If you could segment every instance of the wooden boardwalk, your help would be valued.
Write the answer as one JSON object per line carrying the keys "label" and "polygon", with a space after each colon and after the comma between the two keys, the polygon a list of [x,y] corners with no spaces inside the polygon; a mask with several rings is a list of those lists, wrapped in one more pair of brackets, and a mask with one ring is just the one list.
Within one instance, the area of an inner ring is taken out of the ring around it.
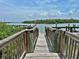
{"label": "wooden boardwalk", "polygon": [[[73,33],[75,32],[63,31],[65,30],[56,29],[49,27],[45,27],[45,33],[39,33],[39,30],[38,28],[26,29],[23,30],[11,36],[0,41],[0,59],[79,59],[79,33],[77,32]],[[40,30],[42,30],[41,28]],[[39,34],[39,37],[38,35]],[[59,53],[56,53],[57,52]]]}
{"label": "wooden boardwalk", "polygon": [[46,34],[40,33],[35,47],[34,53],[27,53],[24,59],[60,59],[59,55],[57,53],[53,53],[49,51],[47,43],[44,35]]}
{"label": "wooden boardwalk", "polygon": [[46,41],[45,37],[43,33],[40,33],[37,41],[34,53],[48,53],[49,51]]}

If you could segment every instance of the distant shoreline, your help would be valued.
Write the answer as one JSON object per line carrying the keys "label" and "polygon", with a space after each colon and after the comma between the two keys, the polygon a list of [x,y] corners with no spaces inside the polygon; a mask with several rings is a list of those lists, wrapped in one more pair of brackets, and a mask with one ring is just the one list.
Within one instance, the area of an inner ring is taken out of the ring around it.
{"label": "distant shoreline", "polygon": [[55,24],[58,23],[56,24],[61,23],[79,23],[79,20],[73,19],[48,19],[46,20],[37,20],[29,21],[25,21],[22,23],[33,24]]}

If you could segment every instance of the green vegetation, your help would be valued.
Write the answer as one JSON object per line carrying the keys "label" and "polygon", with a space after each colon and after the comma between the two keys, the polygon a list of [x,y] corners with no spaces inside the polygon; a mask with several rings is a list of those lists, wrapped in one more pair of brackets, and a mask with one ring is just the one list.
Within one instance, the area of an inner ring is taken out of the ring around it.
{"label": "green vegetation", "polygon": [[61,23],[79,23],[79,20],[71,19],[48,19],[44,20],[40,20],[30,21],[26,21],[22,22],[24,23],[36,24],[34,23],[38,24],[48,24]]}
{"label": "green vegetation", "polygon": [[1,40],[17,32],[21,30],[22,30],[22,28],[15,26],[8,25],[4,23],[0,23],[0,40]]}

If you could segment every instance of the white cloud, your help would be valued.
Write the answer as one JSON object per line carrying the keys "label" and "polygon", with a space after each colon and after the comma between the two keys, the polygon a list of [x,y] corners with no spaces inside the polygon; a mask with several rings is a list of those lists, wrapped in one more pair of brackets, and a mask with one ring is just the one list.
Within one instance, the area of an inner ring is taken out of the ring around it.
{"label": "white cloud", "polygon": [[65,15],[65,13],[60,11],[58,11],[58,14],[61,15]]}
{"label": "white cloud", "polygon": [[72,14],[75,12],[72,10],[70,10],[69,13]]}
{"label": "white cloud", "polygon": [[73,15],[77,12],[77,8],[76,10],[75,8],[70,10],[69,9],[68,14]]}
{"label": "white cloud", "polygon": [[44,12],[46,11],[42,12],[38,15],[43,16],[47,16],[48,14],[48,12]]}

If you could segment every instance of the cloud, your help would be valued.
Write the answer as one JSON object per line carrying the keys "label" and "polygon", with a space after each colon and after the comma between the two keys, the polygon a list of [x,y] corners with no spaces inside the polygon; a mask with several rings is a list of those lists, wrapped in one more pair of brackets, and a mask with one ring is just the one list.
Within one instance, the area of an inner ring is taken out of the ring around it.
{"label": "cloud", "polygon": [[74,12],[75,11],[71,10],[70,9],[69,14],[73,15],[71,14],[74,14]]}
{"label": "cloud", "polygon": [[39,15],[42,16],[47,16],[48,14],[48,12],[46,11],[41,11],[40,13],[36,13]]}
{"label": "cloud", "polygon": [[59,19],[62,15],[62,18],[67,16],[67,17],[71,15],[71,16],[75,17],[79,17],[78,14],[79,16],[79,10],[78,12],[79,8],[79,1],[77,0],[35,0],[37,1],[33,0],[0,0],[0,16],[8,16],[8,18],[11,18],[9,19],[13,18],[17,17],[16,18],[31,19],[46,18],[50,18],[57,17],[58,18],[59,16]]}
{"label": "cloud", "polygon": [[61,15],[66,15],[66,13],[59,11],[58,10],[58,14]]}

